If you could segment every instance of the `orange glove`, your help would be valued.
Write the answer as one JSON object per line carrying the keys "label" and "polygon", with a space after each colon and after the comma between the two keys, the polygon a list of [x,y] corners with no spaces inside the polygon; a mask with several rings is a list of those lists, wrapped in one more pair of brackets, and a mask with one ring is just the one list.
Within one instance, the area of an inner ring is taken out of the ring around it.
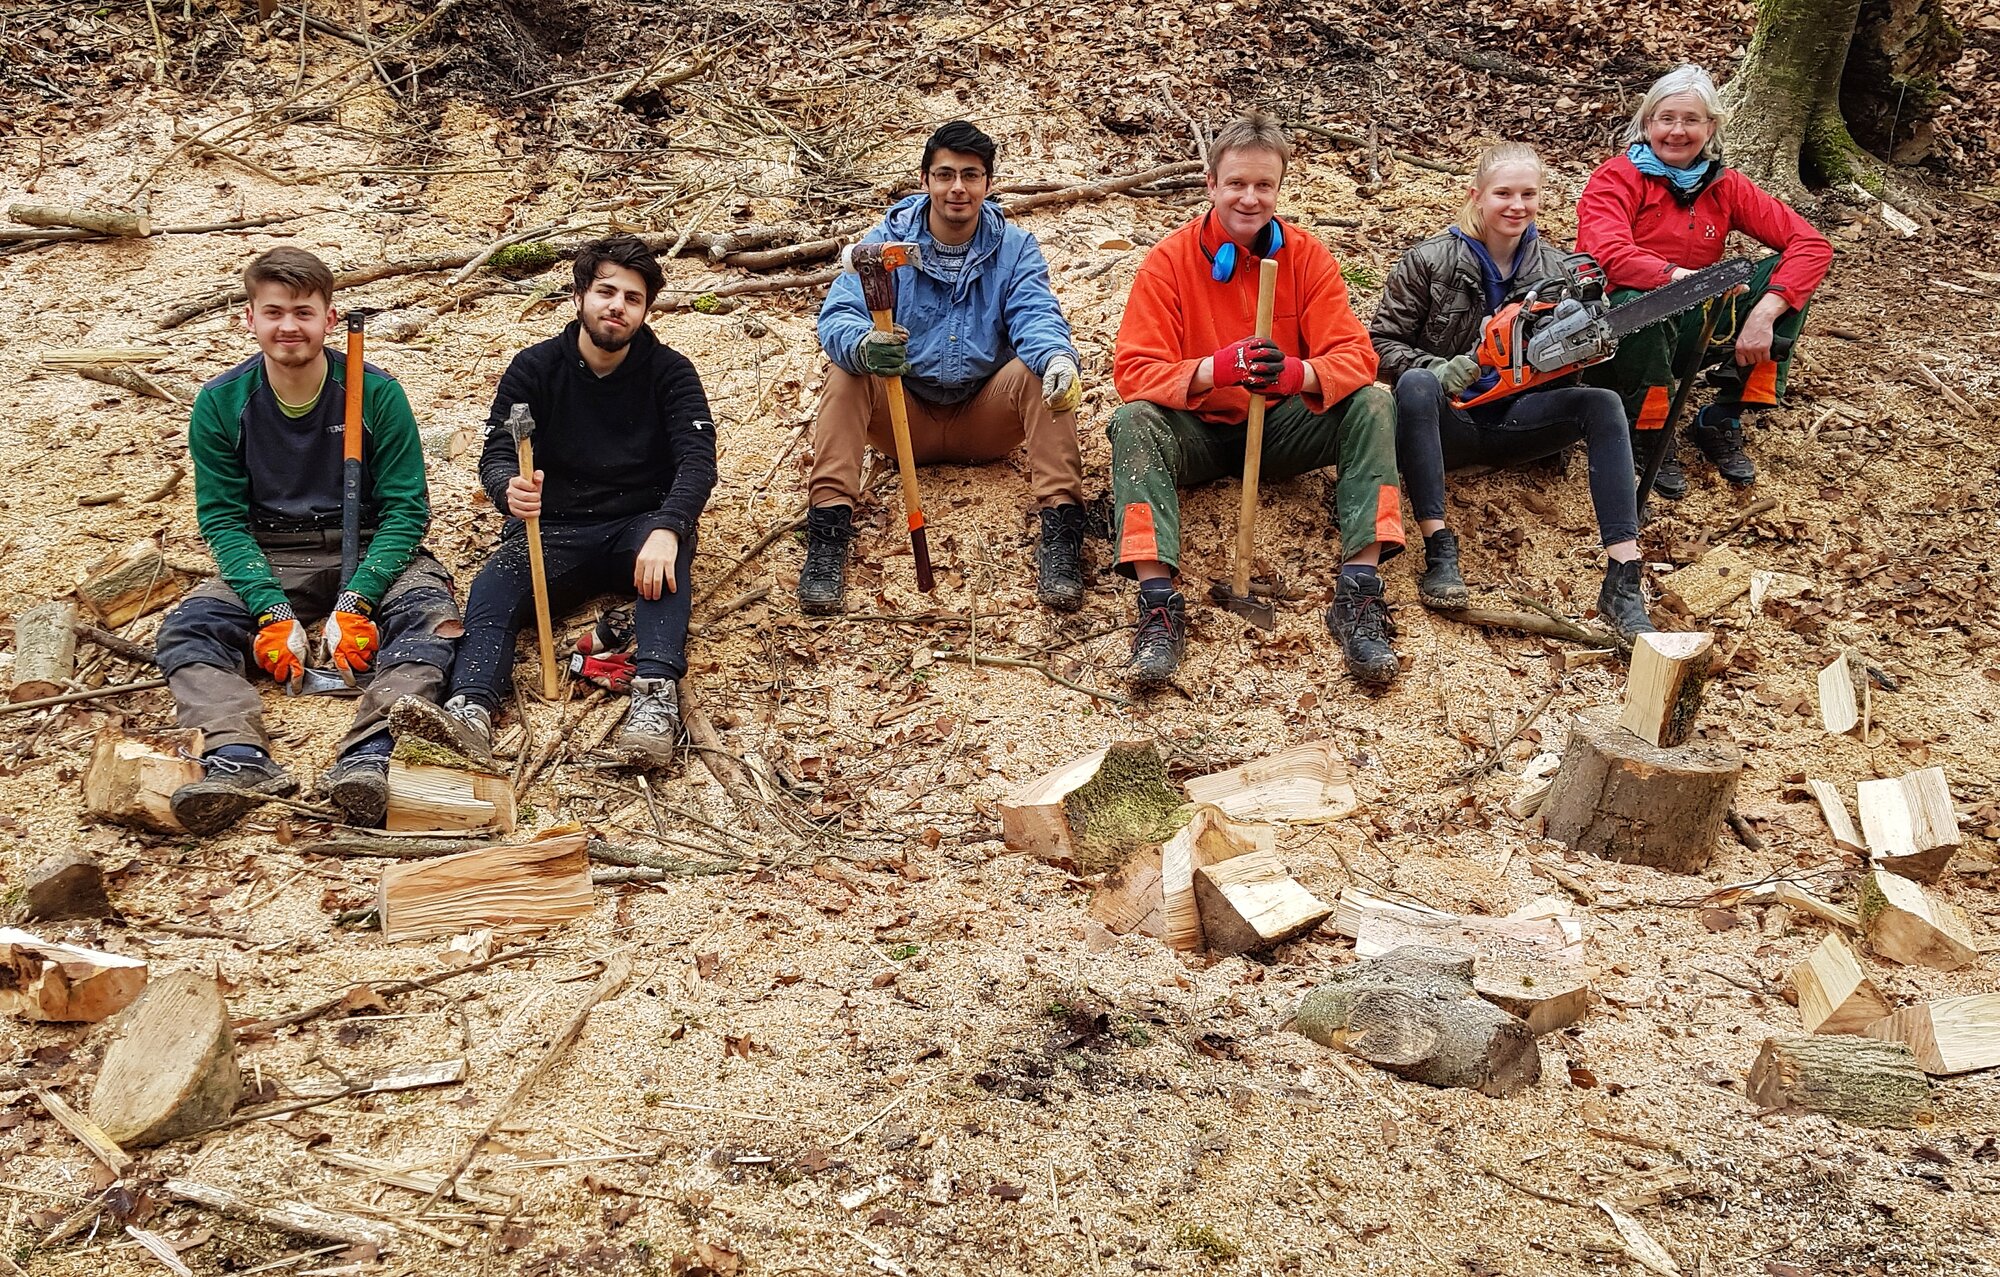
{"label": "orange glove", "polygon": [[305,630],[296,619],[289,604],[282,604],[258,616],[259,630],[253,642],[253,654],[257,665],[281,683],[288,683],[302,676],[307,664],[308,642]]}
{"label": "orange glove", "polygon": [[376,625],[368,618],[369,606],[357,593],[346,591],[339,596],[334,610],[325,620],[322,637],[325,658],[352,681],[352,675],[369,669],[379,651],[380,639]]}

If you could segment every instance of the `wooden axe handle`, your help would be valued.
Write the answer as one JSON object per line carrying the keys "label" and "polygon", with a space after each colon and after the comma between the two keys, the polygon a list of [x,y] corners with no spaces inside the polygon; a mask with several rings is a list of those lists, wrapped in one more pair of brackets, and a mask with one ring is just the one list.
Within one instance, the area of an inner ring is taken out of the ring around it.
{"label": "wooden axe handle", "polygon": [[[557,667],[555,662],[549,596],[538,516],[524,519],[524,532],[530,563],[531,579],[538,631],[538,651],[544,699],[554,700],[559,692]],[[532,440],[521,436],[516,442],[521,478],[532,483],[535,473]]]}
{"label": "wooden axe handle", "polygon": [[[1254,560],[1256,515],[1266,406],[1265,396],[1252,391],[1248,411],[1241,501],[1231,590],[1237,598],[1248,598]],[[1271,337],[1279,263],[1267,257],[1260,265],[1256,319],[1256,336]]]}
{"label": "wooden axe handle", "polygon": [[[900,377],[886,377],[886,382],[893,437],[896,450],[902,491],[906,509],[918,589],[928,594],[934,587],[934,578],[928,549],[925,519],[918,487],[904,391]],[[871,313],[876,330],[884,333],[894,331],[893,315],[889,309],[872,309]]]}

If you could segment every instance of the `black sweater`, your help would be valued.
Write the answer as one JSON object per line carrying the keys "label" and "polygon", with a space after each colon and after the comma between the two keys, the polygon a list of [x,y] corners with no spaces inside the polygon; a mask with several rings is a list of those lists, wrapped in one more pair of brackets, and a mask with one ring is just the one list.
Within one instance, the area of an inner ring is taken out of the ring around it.
{"label": "black sweater", "polygon": [[536,467],[545,473],[541,519],[548,522],[589,523],[647,515],[647,527],[672,531],[684,540],[692,532],[717,479],[715,430],[699,376],[689,359],[662,343],[645,324],[635,333],[625,358],[609,375],[599,378],[579,355],[579,323],[573,320],[559,335],[516,354],[502,378],[488,418],[488,432],[480,463],[481,483],[497,508],[507,513],[507,482],[519,474],[518,451],[504,424],[514,403],[527,403],[536,424],[531,439]]}

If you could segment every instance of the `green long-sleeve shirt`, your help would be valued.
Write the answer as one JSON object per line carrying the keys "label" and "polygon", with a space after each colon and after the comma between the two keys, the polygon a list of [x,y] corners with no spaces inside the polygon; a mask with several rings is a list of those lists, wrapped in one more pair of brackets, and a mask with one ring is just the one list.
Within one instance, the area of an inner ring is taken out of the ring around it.
{"label": "green long-sleeve shirt", "polygon": [[[346,360],[342,352],[327,349],[328,376],[315,408],[300,418],[286,416],[272,392],[259,354],[204,385],[192,408],[189,441],[196,488],[197,522],[224,579],[255,616],[285,601],[259,540],[261,536],[340,528]],[[381,368],[363,365],[363,527],[375,529],[349,587],[376,605],[410,562],[428,529],[430,506],[418,427],[401,385]]]}

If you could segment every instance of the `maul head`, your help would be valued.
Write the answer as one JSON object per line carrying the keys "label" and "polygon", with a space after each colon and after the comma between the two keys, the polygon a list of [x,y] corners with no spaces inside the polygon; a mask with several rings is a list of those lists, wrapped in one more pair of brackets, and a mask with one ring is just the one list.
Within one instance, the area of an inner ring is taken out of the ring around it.
{"label": "maul head", "polygon": [[510,406],[506,419],[498,428],[512,436],[517,443],[531,436],[535,428],[535,424],[529,405],[517,401]]}
{"label": "maul head", "polygon": [[859,276],[866,303],[870,310],[893,310],[895,289],[891,272],[902,267],[919,265],[921,258],[919,247],[913,243],[893,242],[873,242],[848,246],[841,254],[841,268]]}
{"label": "maul head", "polygon": [[351,333],[360,333],[364,331],[368,320],[373,316],[387,312],[385,307],[355,307],[343,309],[341,313],[345,321],[347,330]]}

